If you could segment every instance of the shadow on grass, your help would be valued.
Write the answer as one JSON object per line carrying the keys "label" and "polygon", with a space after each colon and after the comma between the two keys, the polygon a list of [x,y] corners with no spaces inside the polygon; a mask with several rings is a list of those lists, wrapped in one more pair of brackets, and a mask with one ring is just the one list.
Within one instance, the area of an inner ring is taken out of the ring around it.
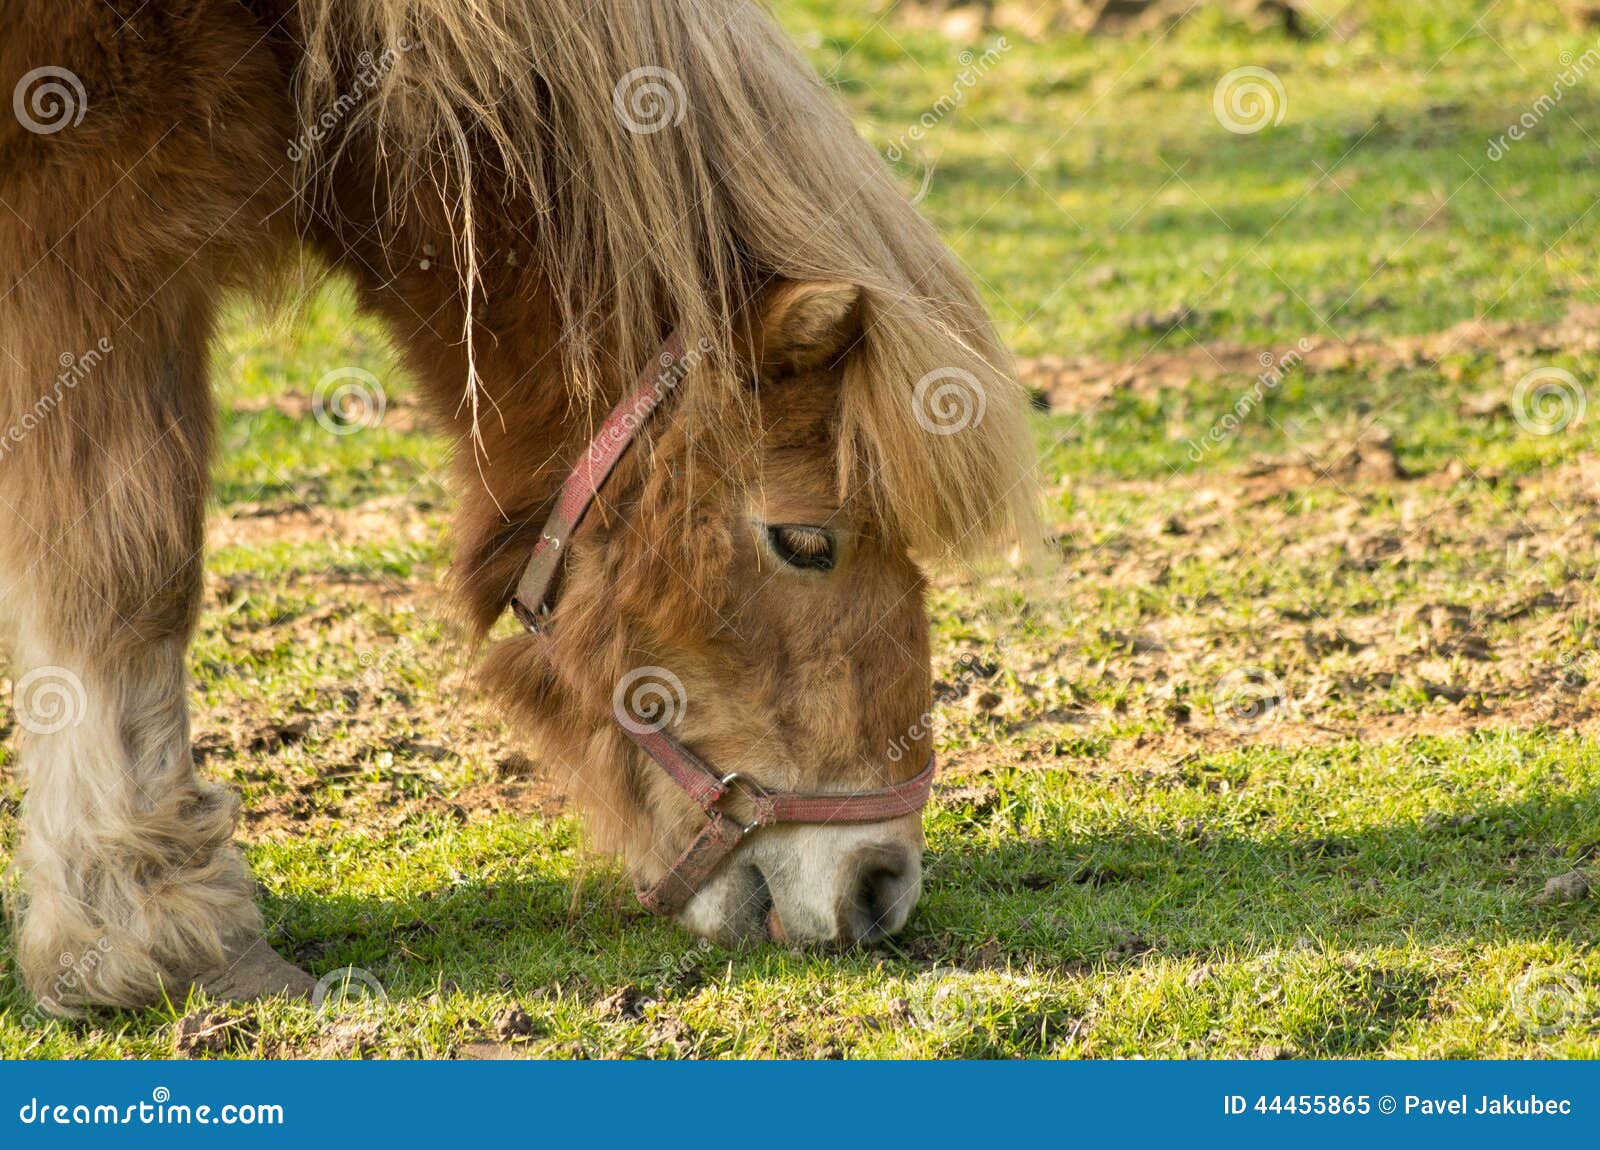
{"label": "shadow on grass", "polygon": [[1261,834],[1212,827],[1196,818],[1159,831],[1133,825],[1122,831],[1039,837],[978,849],[953,849],[929,855],[924,902],[892,949],[908,967],[1038,971],[1066,977],[1106,979],[1151,963],[1176,964],[1201,979],[1213,963],[1300,955],[1325,960],[1321,976],[1343,1005],[1302,1052],[1323,1056],[1357,1055],[1380,1049],[1400,1027],[1428,1015],[1439,979],[1423,967],[1440,953],[1468,960],[1483,948],[1522,941],[1563,940],[1587,946],[1600,939],[1600,924],[1589,903],[1542,898],[1545,880],[1600,859],[1600,797],[1589,792],[1437,813],[1418,822],[1385,824],[1329,835],[1270,831],[1271,812],[1261,811]]}
{"label": "shadow on grass", "polygon": [[1569,928],[1584,934],[1600,933],[1600,922],[1577,906],[1537,903],[1545,879],[1600,857],[1600,795],[1556,796],[1431,814],[1419,822],[1382,824],[1351,832],[1321,835],[1271,831],[1272,811],[1259,810],[1261,831],[1246,835],[1196,817],[1157,831],[1130,825],[1127,830],[1021,839],[994,847],[929,854],[924,906],[913,921],[956,938],[997,939],[1010,951],[1059,965],[1104,962],[1119,950],[1109,939],[1133,932],[1165,954],[1204,956],[1222,949],[1279,946],[1310,938],[1341,947],[1372,947],[1408,938],[1420,946],[1454,946],[1498,938],[1532,937]]}
{"label": "shadow on grass", "polygon": [[[1545,879],[1600,855],[1600,803],[1585,795],[1534,798],[1332,835],[1243,833],[1190,820],[1177,826],[1037,837],[986,847],[929,852],[924,900],[902,936],[873,948],[803,958],[773,946],[735,954],[696,940],[634,907],[622,881],[591,882],[578,891],[553,876],[490,884],[467,881],[401,898],[275,896],[264,905],[274,946],[317,976],[352,967],[374,974],[391,1000],[422,1000],[433,994],[569,996],[596,1001],[621,986],[664,1001],[691,990],[711,971],[729,970],[737,982],[792,977],[819,964],[847,977],[878,971],[903,980],[987,972],[1048,974],[1086,994],[1150,963],[1202,972],[1210,965],[1292,955],[1322,956],[1318,984],[1326,1001],[1294,1047],[1299,1054],[1347,1057],[1379,1051],[1405,1026],[1430,1015],[1439,975],[1426,967],[1436,951],[1463,955],[1496,944],[1551,938],[1593,944],[1600,925],[1585,904],[1536,903]],[[947,1050],[965,1056],[1043,1054],[1077,1021],[1075,1005],[1007,1012],[1001,1022],[952,1034]],[[80,1025],[144,1030],[162,1024],[159,1011],[93,1015]],[[0,991],[0,1009],[26,1011],[26,998],[14,984]]]}

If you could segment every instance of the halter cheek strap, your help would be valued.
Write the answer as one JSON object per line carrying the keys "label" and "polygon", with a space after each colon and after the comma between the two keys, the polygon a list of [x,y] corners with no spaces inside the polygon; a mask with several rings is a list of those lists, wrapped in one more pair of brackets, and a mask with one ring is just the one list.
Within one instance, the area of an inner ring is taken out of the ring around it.
{"label": "halter cheek strap", "polygon": [[[747,835],[761,827],[782,824],[855,824],[887,821],[920,811],[928,802],[935,771],[934,756],[914,778],[887,788],[852,794],[773,792],[741,773],[719,774],[665,729],[619,723],[623,730],[708,817],[704,827],[658,882],[635,888],[642,906],[655,913],[671,916],[681,911]],[[552,589],[567,547],[604,484],[643,426],[681,376],[685,350],[682,335],[675,331],[610,415],[564,482],[511,601],[512,612],[530,633],[542,635],[550,623]],[[752,823],[739,823],[721,805],[736,788],[747,795],[755,813]]]}
{"label": "halter cheek strap", "polygon": [[639,431],[678,380],[685,351],[682,333],[674,332],[656,355],[655,362],[640,374],[630,391],[613,410],[561,486],[554,509],[541,530],[541,536],[521,576],[511,604],[512,611],[530,632],[539,632],[551,609],[550,593],[567,546],[610,475]]}

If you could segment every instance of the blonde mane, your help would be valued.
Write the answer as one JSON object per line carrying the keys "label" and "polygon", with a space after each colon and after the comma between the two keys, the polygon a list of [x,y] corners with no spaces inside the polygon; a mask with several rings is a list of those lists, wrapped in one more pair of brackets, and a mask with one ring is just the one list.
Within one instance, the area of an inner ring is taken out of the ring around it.
{"label": "blonde mane", "polygon": [[[981,303],[957,260],[909,203],[827,90],[761,5],[745,0],[308,0],[300,0],[306,54],[297,95],[306,127],[338,102],[364,61],[367,92],[316,162],[325,176],[350,147],[372,148],[396,206],[424,195],[445,203],[470,318],[483,301],[481,233],[509,189],[535,209],[526,224],[564,329],[564,369],[580,395],[598,400],[608,382],[652,356],[666,326],[678,326],[734,358],[741,307],[773,278],[854,283],[862,289],[865,333],[845,364],[841,474],[863,477],[883,514],[912,547],[924,552],[967,551],[1027,523],[1031,501],[1024,399]],[[953,382],[979,409],[960,429],[934,428],[916,410]],[[723,386],[697,386],[693,401],[709,420],[741,406],[725,372]],[[465,394],[477,413],[479,382],[470,369]]]}

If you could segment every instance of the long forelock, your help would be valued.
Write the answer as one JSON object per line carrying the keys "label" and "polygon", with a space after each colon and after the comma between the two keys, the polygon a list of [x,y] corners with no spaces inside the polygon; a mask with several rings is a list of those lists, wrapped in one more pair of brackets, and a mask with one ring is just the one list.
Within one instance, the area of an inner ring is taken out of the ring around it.
{"label": "long forelock", "polygon": [[[313,159],[326,170],[344,148],[371,147],[397,213],[421,195],[445,200],[469,306],[482,303],[482,236],[508,192],[533,203],[540,269],[553,290],[563,328],[566,377],[594,405],[615,389],[622,365],[646,363],[669,323],[710,343],[710,362],[735,363],[740,308],[774,278],[856,283],[864,290],[866,332],[845,366],[841,470],[864,483],[896,530],[919,551],[968,550],[1026,521],[1030,499],[1023,394],[966,274],[762,6],[746,0],[592,0],[576,20],[569,0],[300,0],[306,46],[299,96],[307,131],[330,106],[345,109],[342,127]],[[739,372],[698,372],[682,398],[705,427],[749,415]],[[978,417],[953,431],[926,416],[926,400],[952,384],[971,390]]]}

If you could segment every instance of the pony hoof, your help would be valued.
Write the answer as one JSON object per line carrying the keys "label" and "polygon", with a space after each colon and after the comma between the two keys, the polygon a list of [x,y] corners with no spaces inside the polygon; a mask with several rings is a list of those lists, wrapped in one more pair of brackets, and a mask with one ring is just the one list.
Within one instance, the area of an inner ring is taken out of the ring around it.
{"label": "pony hoof", "polygon": [[316,985],[311,976],[281,957],[261,937],[256,936],[229,946],[221,968],[196,980],[196,986],[213,999],[239,1001],[275,996],[302,998],[310,996]]}

